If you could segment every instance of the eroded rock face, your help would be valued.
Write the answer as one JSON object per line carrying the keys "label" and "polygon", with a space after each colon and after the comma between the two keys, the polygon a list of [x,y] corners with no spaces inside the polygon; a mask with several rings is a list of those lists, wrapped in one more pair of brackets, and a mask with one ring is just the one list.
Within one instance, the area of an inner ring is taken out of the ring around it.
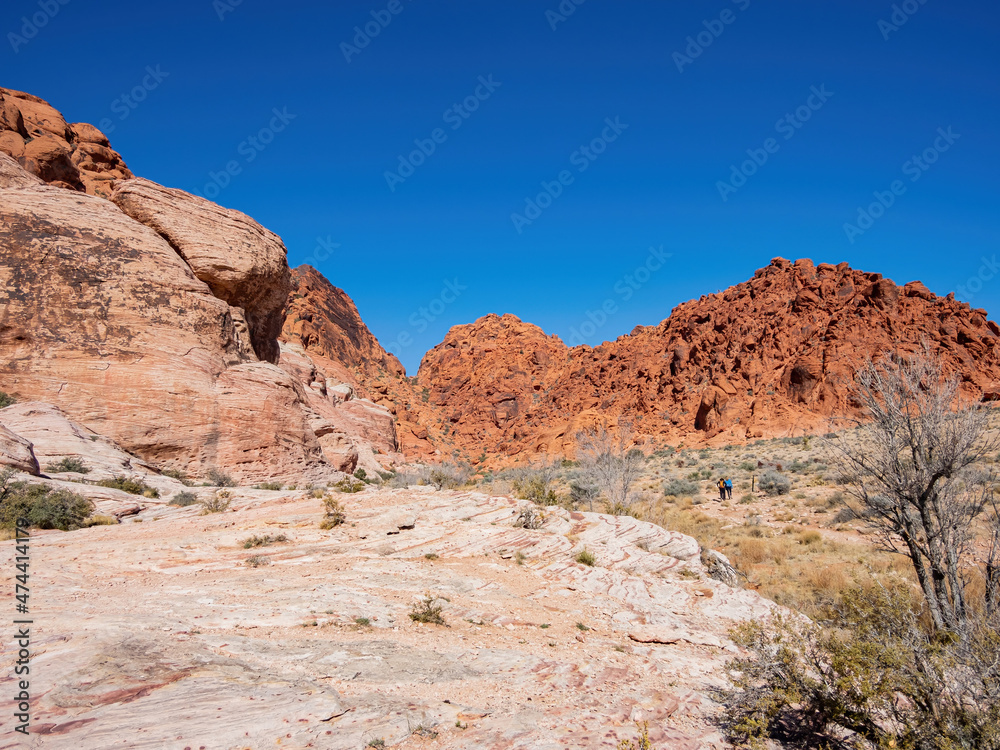
{"label": "eroded rock face", "polygon": [[60,113],[44,100],[26,93],[0,88],[0,151],[12,157],[26,170],[52,185],[103,197],[109,197],[116,182],[133,176],[118,153],[112,150],[106,136],[92,125],[82,123],[68,124]]}
{"label": "eroded rock face", "polygon": [[170,467],[198,477],[214,466],[248,481],[328,471],[309,421],[303,393],[295,381],[277,366],[257,361],[242,310],[219,298],[160,234],[130,217],[108,200],[40,183],[5,154],[0,154],[0,382],[21,400],[39,400],[59,406],[69,417],[160,467]]}
{"label": "eroded rock face", "polygon": [[197,278],[206,283],[215,296],[244,311],[253,349],[261,360],[273,363],[278,361],[277,339],[282,329],[285,302],[291,285],[285,247],[280,238],[244,214],[220,206],[182,191],[166,188],[144,179],[135,179],[120,183],[111,197],[115,204],[135,220],[151,228],[164,237],[188,264]]}
{"label": "eroded rock face", "polygon": [[[40,470],[39,464],[33,450],[33,446],[31,442],[0,423],[0,467],[7,468],[33,475],[38,475]],[[4,416],[0,409],[0,419]]]}
{"label": "eroded rock face", "polygon": [[659,326],[643,327],[602,346],[573,348],[510,315],[485,317],[474,324],[452,328],[444,342],[427,354],[418,373],[417,389],[426,388],[427,402],[415,404],[419,422],[430,431],[430,441],[439,445],[445,436],[435,419],[447,426],[449,439],[469,453],[573,453],[575,433],[581,428],[628,418],[642,436],[670,442],[729,441],[826,431],[830,417],[853,410],[847,398],[855,370],[867,357],[880,355],[896,346],[915,353],[925,339],[943,359],[949,372],[961,374],[964,395],[981,399],[1000,378],[1000,328],[984,312],[952,299],[933,296],[920,281],[900,287],[878,274],[861,272],[846,266],[776,259],[753,278],[726,291],[680,305]]}
{"label": "eroded rock face", "polygon": [[396,376],[405,375],[405,370],[397,358],[386,352],[364,323],[353,301],[343,290],[336,287],[314,268],[307,264],[291,270],[291,291],[288,296],[285,320],[281,336],[284,341],[297,344],[309,354],[317,354],[329,361],[339,363],[346,369],[340,374],[345,382],[357,387],[385,375]]}

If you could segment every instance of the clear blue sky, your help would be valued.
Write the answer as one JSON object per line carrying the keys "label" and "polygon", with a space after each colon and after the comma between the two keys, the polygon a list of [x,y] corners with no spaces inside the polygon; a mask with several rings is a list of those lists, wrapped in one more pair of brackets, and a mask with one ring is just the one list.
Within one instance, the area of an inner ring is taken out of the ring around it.
{"label": "clear blue sky", "polygon": [[[702,0],[690,2],[586,0],[560,21],[558,0],[399,0],[392,13],[389,0],[269,3],[262,0],[174,0],[164,3],[9,0],[0,12],[2,84],[49,99],[69,120],[112,124],[111,141],[136,173],[166,185],[202,192],[231,160],[239,170],[216,201],[248,213],[285,238],[291,264],[311,262],[353,297],[371,329],[414,372],[424,352],[442,339],[449,327],[491,313],[512,313],[568,340],[579,329],[591,345],[663,319],[677,303],[744,281],[774,256],[848,263],[903,283],[918,278],[940,295],[963,287],[967,300],[994,313],[1000,301],[1000,269],[980,268],[1000,252],[1000,10],[993,0],[909,0],[906,23],[892,30],[893,3],[868,0]],[[898,181],[892,206],[851,243],[843,226]],[[565,171],[561,194],[529,225],[510,218]],[[419,140],[430,139],[435,151],[402,182],[386,179]],[[719,190],[750,149],[765,163],[736,190]],[[633,274],[661,244],[670,257],[654,272]],[[369,21],[380,32],[361,49],[344,48]],[[678,57],[700,33],[712,43],[687,61]],[[616,310],[600,325],[582,326],[608,299]],[[29,40],[22,17],[46,21]],[[475,112],[450,109],[479,92]],[[251,144],[247,139],[274,124],[282,128]],[[274,109],[295,117],[285,124],[275,118]],[[145,84],[134,102],[120,97]]]}

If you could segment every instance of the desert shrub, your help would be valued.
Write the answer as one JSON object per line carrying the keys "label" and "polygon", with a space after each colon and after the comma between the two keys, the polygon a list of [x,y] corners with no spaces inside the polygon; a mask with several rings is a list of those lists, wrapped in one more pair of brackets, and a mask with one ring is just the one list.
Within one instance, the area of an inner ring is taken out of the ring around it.
{"label": "desert shrub", "polygon": [[553,479],[552,472],[545,470],[531,469],[522,471],[512,481],[512,488],[516,497],[542,505],[549,506],[558,504],[558,499],[555,492],[550,486]]}
{"label": "desert shrub", "polygon": [[245,559],[245,564],[250,567],[256,568],[258,567],[271,565],[272,563],[271,559],[267,556],[263,555],[255,555]]}
{"label": "desert shrub", "polygon": [[544,522],[544,515],[530,505],[521,510],[513,525],[515,528],[540,529]]}
{"label": "desert shrub", "polygon": [[416,485],[422,486],[428,484],[430,480],[430,472],[426,467],[418,466],[397,470],[388,480],[389,486],[393,488],[405,488]]}
{"label": "desert shrub", "polygon": [[365,483],[355,479],[352,477],[345,477],[332,485],[331,488],[337,492],[349,494],[354,494],[363,491],[367,487]]}
{"label": "desert shrub", "polygon": [[281,482],[264,482],[256,485],[256,489],[266,490],[271,491],[278,491],[282,490],[283,486]]}
{"label": "desert shrub", "polygon": [[443,605],[439,604],[437,599],[427,595],[425,598],[413,605],[409,617],[412,621],[417,622],[442,625],[446,624],[442,615]]}
{"label": "desert shrub", "polygon": [[367,481],[367,471],[363,468],[359,468],[354,472],[353,476],[358,479],[362,481]]}
{"label": "desert shrub", "polygon": [[328,494],[323,497],[324,511],[324,517],[320,525],[320,529],[327,530],[343,525],[346,521],[346,513],[340,500],[334,496]]}
{"label": "desert shrub", "polygon": [[615,434],[604,428],[577,434],[578,456],[582,468],[592,483],[596,485],[612,508],[629,508],[634,500],[632,487],[644,471],[645,457],[640,449],[633,447],[634,430],[631,422],[623,419],[619,423]]}
{"label": "desert shrub", "polygon": [[589,510],[593,511],[593,504],[599,494],[599,488],[594,484],[584,481],[572,481],[570,484],[570,500],[575,505],[582,505],[586,504]]}
{"label": "desert shrub", "polygon": [[212,496],[198,501],[202,508],[202,515],[221,513],[229,509],[232,501],[230,491],[222,489],[218,491]]}
{"label": "desert shrub", "polygon": [[769,495],[775,496],[788,494],[791,488],[791,484],[787,477],[774,470],[767,470],[762,475],[758,483],[759,489]]}
{"label": "desert shrub", "polygon": [[574,558],[576,562],[589,567],[594,567],[596,564],[596,557],[584,547]]}
{"label": "desert shrub", "polygon": [[692,496],[698,493],[698,485],[693,482],[675,478],[671,479],[664,483],[663,491],[665,496],[676,497]]}
{"label": "desert shrub", "polygon": [[240,542],[241,546],[245,549],[267,546],[277,543],[287,542],[288,538],[286,534],[272,535],[264,534],[266,535],[254,535],[245,539]]}
{"label": "desert shrub", "polygon": [[756,470],[757,466],[756,462],[747,461],[743,461],[738,465],[738,469],[745,472],[751,472]]}
{"label": "desert shrub", "polygon": [[65,457],[58,462],[49,464],[45,468],[46,472],[61,473],[71,473],[86,474],[91,471],[83,462],[82,460],[76,457]]}
{"label": "desert shrub", "polygon": [[86,528],[96,526],[117,525],[121,522],[116,517],[104,515],[92,515],[85,519],[82,525]]}
{"label": "desert shrub", "polygon": [[171,499],[168,504],[173,506],[188,507],[197,503],[198,499],[194,493],[186,491],[182,491],[174,495]]}
{"label": "desert shrub", "polygon": [[823,538],[819,531],[811,530],[800,534],[798,538],[800,543],[807,546],[822,543]]}
{"label": "desert shrub", "polygon": [[149,486],[143,480],[129,478],[122,475],[116,475],[109,479],[101,480],[95,483],[99,486],[116,489],[134,495],[141,495],[148,498],[159,498],[159,491]]}
{"label": "desert shrub", "polygon": [[192,486],[193,483],[183,474],[179,471],[172,469],[166,469],[159,472],[164,476],[177,480],[186,486]]}
{"label": "desert shrub", "polygon": [[728,734],[740,746],[764,747],[765,738],[779,737],[798,747],[898,748],[908,750],[1000,749],[1000,633],[985,620],[970,621],[963,634],[943,637],[922,626],[923,612],[914,609],[912,592],[904,587],[879,584],[848,589],[832,612],[832,627],[828,631],[804,619],[774,615],[770,621],[748,621],[731,632],[735,643],[750,653],[727,664],[734,687],[725,695]]}
{"label": "desert shrub", "polygon": [[471,473],[468,467],[458,464],[445,463],[431,469],[429,476],[429,480],[438,490],[447,489],[454,489],[465,485],[469,480]]}
{"label": "desert shrub", "polygon": [[41,484],[30,484],[12,480],[15,472],[8,470],[0,472],[0,528],[14,529],[19,518],[27,518],[31,526],[42,529],[56,529],[67,531],[83,527],[87,519],[93,512],[94,504],[89,500],[77,494],[64,489],[54,489]]}
{"label": "desert shrub", "polygon": [[207,481],[213,486],[225,488],[237,487],[236,481],[228,474],[216,468],[212,468],[207,472],[206,477]]}
{"label": "desert shrub", "polygon": [[653,750],[653,746],[649,737],[648,722],[644,722],[642,725],[636,724],[638,732],[636,742],[626,739],[621,740],[616,750]]}
{"label": "desert shrub", "polygon": [[17,399],[13,396],[5,392],[0,391],[0,409],[2,409],[17,403]]}
{"label": "desert shrub", "polygon": [[832,520],[832,524],[840,524],[849,522],[857,519],[858,517],[857,513],[850,507],[845,507],[840,509]]}

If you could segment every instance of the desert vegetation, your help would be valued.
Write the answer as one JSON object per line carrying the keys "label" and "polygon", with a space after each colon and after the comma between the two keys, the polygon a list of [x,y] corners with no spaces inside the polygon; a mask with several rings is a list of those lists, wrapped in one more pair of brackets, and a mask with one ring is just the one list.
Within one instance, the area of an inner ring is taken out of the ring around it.
{"label": "desert vegetation", "polygon": [[866,365],[858,374],[855,396],[865,412],[850,441],[842,437],[835,443],[852,513],[864,523],[876,548],[906,561],[910,576],[870,573],[838,592],[821,622],[778,616],[770,622],[750,622],[736,629],[733,639],[750,653],[730,663],[734,686],[727,697],[729,730],[735,740],[759,748],[767,737],[785,737],[805,747],[907,748],[917,750],[1000,748],[1000,608],[997,604],[1000,516],[993,494],[995,475],[991,461],[999,444],[989,429],[992,415],[988,408],[960,400],[957,381],[944,376],[939,361],[928,351],[909,357],[892,356]]}
{"label": "desert vegetation", "polygon": [[67,531],[85,527],[94,509],[94,503],[80,495],[64,489],[52,488],[42,484],[34,484],[13,479],[17,473],[12,470],[0,471],[0,528],[12,530],[20,518],[26,518],[33,527],[44,529],[56,529]]}

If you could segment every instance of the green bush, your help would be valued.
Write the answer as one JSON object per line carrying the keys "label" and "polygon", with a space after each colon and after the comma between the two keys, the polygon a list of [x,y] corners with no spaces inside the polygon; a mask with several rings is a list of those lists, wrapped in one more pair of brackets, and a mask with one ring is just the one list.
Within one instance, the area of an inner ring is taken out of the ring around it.
{"label": "green bush", "polygon": [[210,498],[198,500],[202,508],[202,515],[221,513],[229,509],[232,502],[231,495],[228,490],[222,489]]}
{"label": "green bush", "polygon": [[1000,747],[1000,636],[995,624],[978,617],[969,620],[961,633],[934,634],[925,629],[908,588],[876,584],[846,591],[826,630],[808,621],[775,613],[771,621],[751,620],[732,631],[733,642],[750,653],[727,664],[734,687],[725,695],[727,728],[731,739],[743,747],[764,748],[766,738],[779,736],[798,748],[847,747],[834,738],[854,735],[854,748],[914,750],[995,750]]}
{"label": "green bush", "polygon": [[363,491],[366,487],[365,483],[348,477],[340,480],[332,485],[332,489],[338,492],[350,494],[354,494]]}
{"label": "green bush", "polygon": [[791,488],[791,484],[789,479],[776,471],[772,470],[768,470],[763,473],[758,482],[758,486],[760,490],[769,495],[776,496],[788,494]]}
{"label": "green bush", "polygon": [[354,472],[353,476],[359,480],[363,481],[367,481],[367,474],[366,470],[362,468],[359,468]]}
{"label": "green bush", "polygon": [[414,604],[409,616],[412,621],[417,622],[442,625],[446,624],[442,615],[443,605],[437,603],[437,600],[433,597],[427,596],[418,603]]}
{"label": "green bush", "polygon": [[672,497],[682,497],[696,495],[699,489],[698,485],[690,481],[679,479],[671,479],[664,483],[664,495]]}
{"label": "green bush", "polygon": [[526,476],[513,480],[512,488],[516,497],[533,502],[539,505],[549,506],[558,504],[558,499],[555,492],[550,488],[548,479],[540,473],[530,473]]}
{"label": "green bush", "polygon": [[278,482],[264,482],[256,486],[256,489],[266,490],[273,491],[280,491],[283,487],[282,483]]}
{"label": "green bush", "polygon": [[250,549],[260,547],[269,546],[273,544],[287,542],[288,538],[286,534],[281,534],[273,536],[268,534],[263,535],[254,535],[241,541],[241,546],[245,549]]}
{"label": "green bush", "polygon": [[585,548],[579,552],[574,559],[579,563],[593,568],[596,564],[596,557]]}
{"label": "green bush", "polygon": [[15,527],[19,518],[27,518],[31,526],[42,529],[56,529],[67,531],[84,527],[88,518],[93,513],[94,505],[91,501],[77,494],[64,489],[54,489],[41,484],[31,484],[13,481],[14,472],[9,470],[0,473],[0,527],[11,529]]}
{"label": "green bush", "polygon": [[327,530],[343,525],[346,521],[346,512],[342,504],[339,499],[332,495],[324,495],[323,500],[325,515],[320,525],[320,529]]}
{"label": "green bush", "polygon": [[164,476],[177,480],[186,486],[191,486],[192,482],[184,475],[179,471],[172,469],[166,469],[159,472]]}
{"label": "green bush", "polygon": [[217,487],[227,488],[236,487],[237,483],[231,476],[220,470],[213,468],[207,472],[206,477],[210,484]]}
{"label": "green bush", "polygon": [[47,465],[44,469],[48,472],[57,473],[71,473],[86,474],[91,471],[79,458],[73,457],[65,457],[58,462]]}
{"label": "green bush", "polygon": [[95,485],[119,490],[134,495],[140,495],[150,498],[159,498],[159,492],[139,479],[133,479],[120,475],[116,475],[112,478],[98,481]]}
{"label": "green bush", "polygon": [[173,506],[186,507],[196,504],[198,500],[197,496],[191,492],[183,491],[174,495],[171,499],[168,504]]}
{"label": "green bush", "polygon": [[0,391],[0,409],[5,408],[16,403],[17,403],[17,399],[13,396],[6,393],[7,392]]}

